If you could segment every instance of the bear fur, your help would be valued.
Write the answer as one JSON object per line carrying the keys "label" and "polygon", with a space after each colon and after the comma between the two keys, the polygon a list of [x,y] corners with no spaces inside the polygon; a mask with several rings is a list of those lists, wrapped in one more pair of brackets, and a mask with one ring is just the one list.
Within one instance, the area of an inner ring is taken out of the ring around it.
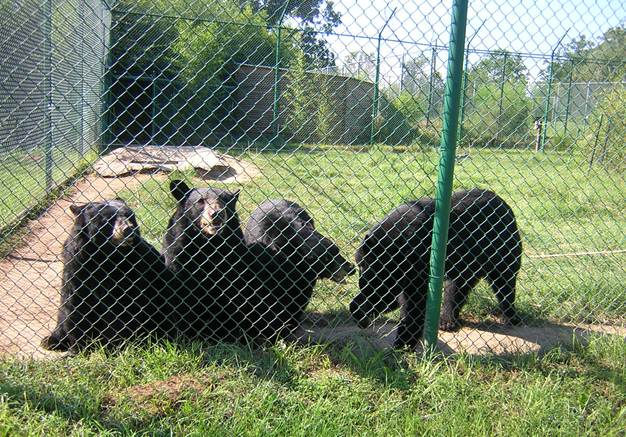
{"label": "bear fur", "polygon": [[[356,254],[356,259],[360,273],[359,284],[360,292],[350,304],[350,312],[361,326],[367,326],[371,318],[401,306],[401,317],[395,341],[395,347],[415,347],[421,338],[424,323],[429,274],[429,263],[435,207],[435,201],[429,197],[399,205],[366,234]],[[514,214],[505,201],[491,191],[479,189],[455,192],[452,197],[446,262],[445,266],[446,278],[440,326],[444,330],[456,330],[459,326],[459,314],[472,288],[483,278],[488,281],[499,302],[502,313],[509,323],[517,324],[521,321],[514,308],[516,279],[521,265],[522,245]]]}
{"label": "bear fur", "polygon": [[236,208],[239,193],[212,188],[190,188],[183,181],[173,180],[170,184],[170,190],[177,203],[176,211],[171,218],[163,242],[163,252],[166,264],[181,281],[181,288],[177,291],[169,309],[173,318],[179,321],[175,328],[175,336],[212,341],[238,341],[243,336],[240,313],[249,297],[250,272],[245,260],[247,251]]}
{"label": "bear fur", "polygon": [[275,298],[276,303],[264,317],[277,319],[279,324],[287,326],[292,330],[297,327],[310,300],[317,280],[327,278],[337,282],[342,282],[346,276],[354,274],[356,268],[340,255],[339,248],[330,240],[317,231],[313,220],[306,210],[296,203],[288,200],[267,200],[253,211],[244,230],[245,240],[260,266],[256,271],[264,285]]}
{"label": "bear fur", "polygon": [[162,317],[159,312],[169,282],[164,260],[157,250],[142,238],[133,212],[124,201],[117,199],[108,201],[88,203],[69,207],[76,218],[70,234],[63,246],[63,272],[61,292],[61,304],[58,311],[57,324],[53,332],[42,340],[42,346],[48,350],[77,352],[94,344],[115,345],[129,339],[144,337],[157,331],[159,327],[157,323]]}

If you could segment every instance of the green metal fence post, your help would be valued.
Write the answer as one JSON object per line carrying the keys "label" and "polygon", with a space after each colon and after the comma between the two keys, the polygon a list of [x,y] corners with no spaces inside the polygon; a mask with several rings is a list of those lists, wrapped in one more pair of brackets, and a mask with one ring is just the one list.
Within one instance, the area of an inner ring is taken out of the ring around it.
{"label": "green metal fence post", "polygon": [[543,152],[545,148],[546,137],[548,126],[548,116],[550,108],[550,103],[552,83],[553,73],[553,66],[555,53],[558,48],[565,37],[569,31],[569,28],[565,34],[561,37],[556,45],[552,51],[550,61],[548,68],[548,86],[546,96],[546,102],[544,110],[543,121],[543,128],[540,146],[539,152]]}
{"label": "green metal fence post", "polygon": [[474,38],[478,33],[485,23],[485,19],[483,21],[476,31],[474,33],[467,43],[467,47],[465,51],[465,64],[463,72],[463,78],[462,91],[460,105],[459,125],[458,129],[457,142],[457,147],[460,143],[462,138],[463,130],[464,112],[466,94],[467,90],[468,70],[468,66],[469,50],[472,42]]}
{"label": "green metal fence post", "polygon": [[[110,28],[108,34],[103,30],[102,38],[104,42],[104,64],[102,72],[101,93],[102,104],[101,113],[100,134],[99,155],[108,151],[113,141],[112,136],[112,130],[113,120],[111,112],[113,106],[112,89],[114,83],[113,74],[113,64],[112,45],[118,43],[113,38]],[[111,22],[115,21],[114,11],[111,11]]]}
{"label": "green metal fence post", "polygon": [[437,52],[437,48],[435,45],[432,49],[431,62],[430,76],[429,81],[429,85],[428,104],[426,114],[426,126],[430,125],[430,115],[432,108],[433,93],[434,83],[435,68]]}
{"label": "green metal fence post", "polygon": [[79,2],[80,32],[80,101],[79,105],[80,109],[79,145],[79,152],[82,159],[85,154],[85,143],[84,139],[85,135],[85,128],[84,123],[86,102],[85,95],[85,49],[84,51],[86,29],[85,20],[85,2]]}
{"label": "green metal fence post", "polygon": [[[504,92],[506,77],[506,65],[508,54],[508,52],[505,52],[504,55],[502,72],[501,76],[500,91],[498,106],[499,107],[497,120],[499,125],[505,125],[508,121],[502,119],[503,106]],[[500,129],[496,133],[496,140],[498,144],[500,144],[499,139],[500,141]]]}
{"label": "green metal fence post", "polygon": [[376,118],[378,114],[379,96],[379,88],[380,66],[380,54],[382,34],[384,30],[395,13],[398,8],[394,8],[392,12],[385,22],[378,34],[377,49],[377,56],[375,74],[374,90],[372,106],[372,110],[370,136],[370,145],[374,143],[375,131],[375,124]]}
{"label": "green metal fence post", "polygon": [[502,115],[503,106],[504,90],[506,78],[506,65],[508,54],[508,52],[505,52],[504,55],[503,65],[501,79],[500,89],[499,104],[498,120],[500,123],[500,119]]}
{"label": "green metal fence post", "polygon": [[46,56],[46,79],[47,89],[47,105],[46,114],[48,129],[44,149],[45,161],[45,185],[47,191],[51,190],[53,185],[53,179],[52,175],[53,167],[53,156],[52,152],[54,139],[53,128],[54,123],[53,118],[54,105],[53,96],[53,75],[52,71],[53,67],[53,58],[52,54],[53,50],[52,36],[53,28],[53,15],[52,0],[47,0],[47,15]]}
{"label": "green metal fence post", "polygon": [[567,133],[567,129],[569,114],[569,112],[571,96],[572,78],[574,65],[572,60],[568,78],[568,87],[566,99],[566,107],[564,123],[564,135],[568,134]]}
{"label": "green metal fence post", "polygon": [[450,208],[450,202],[452,191],[456,144],[456,136],[458,127],[463,63],[464,45],[467,18],[468,0],[454,0],[452,10],[452,18],[448,56],[448,64],[444,100],[444,108],[443,127],[440,150],[439,170],[436,195],[436,202],[430,262],[430,277],[427,298],[424,338],[427,347],[432,350],[436,347],[437,339],[442,290],[448,233]]}
{"label": "green metal fence post", "polygon": [[279,134],[279,124],[278,120],[279,114],[280,84],[281,49],[282,25],[286,11],[289,6],[290,0],[288,0],[282,10],[278,22],[277,26],[275,50],[275,63],[274,86],[272,121],[274,135],[273,139],[276,140]]}

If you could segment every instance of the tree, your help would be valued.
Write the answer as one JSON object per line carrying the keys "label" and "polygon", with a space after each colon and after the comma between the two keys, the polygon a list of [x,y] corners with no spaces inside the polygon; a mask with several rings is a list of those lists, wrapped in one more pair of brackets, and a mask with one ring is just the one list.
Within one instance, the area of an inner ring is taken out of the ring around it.
{"label": "tree", "polygon": [[[249,7],[241,9],[237,0],[225,0],[207,3],[190,0],[119,0],[115,5],[112,16],[110,81],[112,93],[131,99],[146,94],[152,97],[151,107],[139,109],[135,104],[133,111],[144,111],[132,114],[123,101],[115,101],[112,113],[125,115],[130,121],[139,117],[149,118],[153,128],[157,127],[170,143],[202,142],[219,128],[233,131],[236,127],[231,91],[228,86],[236,86],[231,77],[241,63],[275,66],[275,35],[268,30],[266,13],[255,12]],[[283,61],[287,64],[296,50],[286,40],[281,50]],[[119,129],[126,129],[125,120],[120,118]]]}
{"label": "tree", "polygon": [[[604,81],[619,81],[626,80],[626,27],[622,25],[607,30],[596,44],[584,35],[580,35],[579,37],[563,47],[558,53],[558,59],[551,64],[553,80],[558,81],[568,81],[571,73],[573,82]],[[549,73],[546,68],[545,77]]]}
{"label": "tree", "polygon": [[305,61],[308,68],[317,67],[317,68],[335,65],[335,57],[333,52],[329,49],[328,44],[321,35],[329,33],[341,23],[341,16],[334,8],[334,3],[330,0],[238,0],[241,8],[249,7],[255,12],[264,12],[267,16],[267,24],[272,27],[277,25],[282,14],[297,21],[302,29],[301,48],[305,55]]}
{"label": "tree", "polygon": [[304,25],[311,25],[324,31],[329,32],[337,26],[341,21],[341,16],[334,9],[334,3],[329,0],[239,0],[239,5],[242,10],[246,7],[251,7],[254,12],[266,12],[268,19],[268,25],[273,26],[277,24],[283,11],[285,15],[299,20]]}
{"label": "tree", "polygon": [[470,80],[477,80],[483,83],[490,81],[501,82],[504,78],[504,82],[521,82],[526,83],[526,67],[520,55],[511,53],[503,49],[499,49],[489,54],[490,55],[480,61],[474,66],[469,71]]}
{"label": "tree", "polygon": [[427,93],[430,85],[430,66],[428,60],[424,55],[420,57],[403,62],[402,66],[401,85],[402,90],[412,94],[420,93]]}
{"label": "tree", "polygon": [[343,63],[343,68],[346,73],[351,76],[363,80],[368,80],[373,82],[375,79],[375,74],[376,64],[374,55],[361,50],[350,52],[345,57]]}

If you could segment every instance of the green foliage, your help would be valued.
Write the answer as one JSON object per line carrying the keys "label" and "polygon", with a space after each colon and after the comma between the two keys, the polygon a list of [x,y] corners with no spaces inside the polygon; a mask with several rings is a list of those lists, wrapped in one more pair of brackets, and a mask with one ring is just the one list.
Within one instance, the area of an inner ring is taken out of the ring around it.
{"label": "green foliage", "polygon": [[[150,81],[155,81],[156,92],[152,91],[157,99],[144,112],[155,114],[154,129],[165,142],[172,144],[202,144],[213,134],[216,127],[237,133],[236,114],[237,108],[231,88],[238,85],[230,80],[239,63],[274,66],[275,60],[275,36],[267,27],[267,15],[262,11],[255,12],[249,7],[242,7],[234,0],[206,3],[187,0],[159,0],[154,2],[122,0],[116,4],[114,12],[112,63],[114,93],[133,98],[118,85],[119,78],[140,76]],[[281,50],[282,61],[288,64],[294,51],[289,41],[284,41]],[[123,102],[115,102],[122,107],[113,109],[114,113],[127,114],[129,110]],[[120,129],[124,129],[124,123],[118,123]],[[131,119],[138,115],[129,113]]]}
{"label": "green foliage", "polygon": [[409,124],[414,127],[417,127],[419,121],[424,119],[427,109],[427,102],[425,102],[423,96],[414,94],[407,91],[402,91],[393,101],[393,105],[404,117]]}
{"label": "green foliage", "polygon": [[576,139],[574,135],[570,132],[565,132],[561,129],[557,129],[554,133],[550,134],[548,140],[548,144],[553,150],[562,151],[566,151],[570,152],[573,151],[576,145]]}
{"label": "green foliage", "polygon": [[522,59],[521,55],[509,53],[505,50],[499,49],[491,53],[472,67],[468,73],[471,80],[475,80],[482,82],[495,81],[499,83],[503,81],[526,82],[526,67]]}
{"label": "green foliage", "polygon": [[409,92],[405,91],[399,94],[396,98],[390,101],[383,95],[380,96],[380,109],[378,114],[374,121],[374,140],[378,143],[382,143],[395,146],[411,144],[417,137],[418,133],[418,122],[425,117],[425,103],[419,101],[417,97]]}
{"label": "green foliage", "polygon": [[335,65],[335,56],[328,44],[321,35],[331,31],[341,23],[341,16],[334,8],[334,2],[327,0],[239,0],[240,7],[250,7],[252,11],[265,13],[267,17],[267,24],[271,26],[277,25],[282,14],[286,17],[291,17],[300,22],[303,30],[300,47],[304,52],[307,68]]}
{"label": "green foliage", "polygon": [[561,58],[552,64],[554,81],[567,81],[571,71],[573,82],[600,81],[621,81],[626,79],[626,28],[623,24],[607,30],[597,43],[591,41],[582,35],[565,46],[560,53]]}
{"label": "green foliage", "polygon": [[526,93],[525,83],[519,82],[515,83],[507,82],[501,85],[494,83],[487,83],[478,87],[475,95],[466,97],[467,106],[464,124],[465,134],[470,137],[470,141],[488,144],[498,143],[513,146],[528,146],[532,124],[531,113],[531,102]]}
{"label": "green foliage", "polygon": [[307,65],[306,55],[302,50],[295,54],[288,71],[285,75],[286,83],[283,102],[283,110],[286,120],[285,129],[290,136],[306,142],[318,141],[327,143],[332,142],[334,129],[340,125],[341,115],[336,110],[337,103],[331,83],[332,76],[318,73],[308,73],[306,69]]}
{"label": "green foliage", "polygon": [[590,116],[590,123],[589,134],[586,141],[588,152],[594,155],[594,161],[598,162],[608,167],[621,171],[626,170],[626,87],[618,86],[611,91],[606,92]]}
{"label": "green foliage", "polygon": [[341,115],[336,113],[333,96],[333,91],[331,87],[330,81],[328,76],[323,74],[318,74],[315,80],[319,86],[318,90],[317,121],[317,133],[318,141],[327,144],[332,141],[331,134],[336,126],[338,126]]}
{"label": "green foliage", "polygon": [[284,111],[286,120],[285,128],[290,135],[297,136],[306,132],[306,127],[311,119],[315,111],[317,91],[314,85],[306,71],[306,59],[302,51],[296,53],[290,65],[288,72],[284,76],[287,82],[284,93],[285,107]]}

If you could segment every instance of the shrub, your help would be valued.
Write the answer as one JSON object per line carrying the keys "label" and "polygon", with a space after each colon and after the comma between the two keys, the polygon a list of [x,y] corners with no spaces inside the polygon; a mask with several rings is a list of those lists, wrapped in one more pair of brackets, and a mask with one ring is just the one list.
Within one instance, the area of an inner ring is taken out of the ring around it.
{"label": "shrub", "polygon": [[[591,114],[589,119],[590,125],[589,133],[586,138],[586,147],[589,153],[593,153],[595,162],[600,162],[608,167],[621,171],[626,169],[626,121],[626,87],[622,86],[618,86],[612,90],[605,92],[602,98]],[[592,148],[596,148],[595,153]],[[596,136],[598,140],[596,144]]]}
{"label": "shrub", "polygon": [[413,127],[417,127],[419,122],[424,119],[427,109],[427,103],[423,101],[420,97],[413,94],[407,91],[403,91],[393,100],[393,104],[398,111],[402,114],[407,122]]}
{"label": "shrub", "polygon": [[532,125],[531,112],[531,100],[526,94],[526,87],[522,82],[517,83],[507,82],[501,90],[501,85],[494,83],[489,83],[479,86],[475,94],[466,99],[468,105],[466,110],[467,116],[464,122],[465,133],[472,142],[485,142],[486,144],[529,145]]}

